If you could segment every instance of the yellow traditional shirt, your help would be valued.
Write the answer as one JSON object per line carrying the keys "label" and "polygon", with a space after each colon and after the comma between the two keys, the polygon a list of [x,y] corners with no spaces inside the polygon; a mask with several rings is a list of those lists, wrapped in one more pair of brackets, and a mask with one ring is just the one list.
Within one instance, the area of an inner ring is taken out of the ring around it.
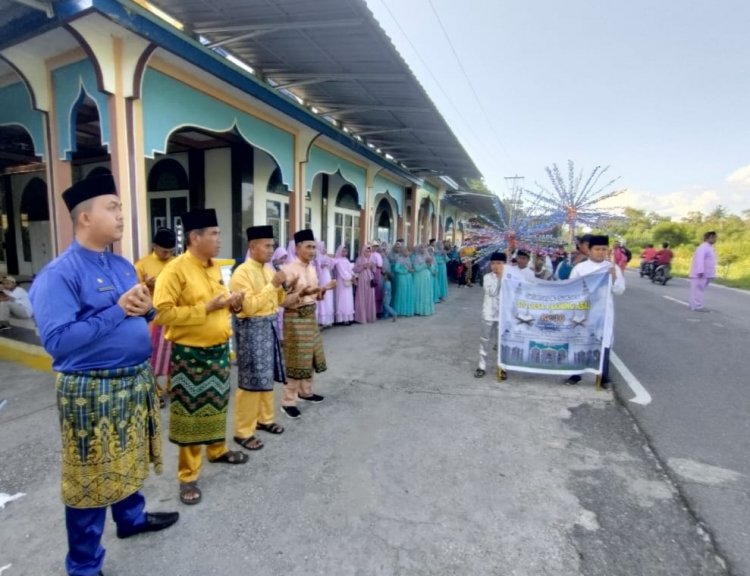
{"label": "yellow traditional shirt", "polygon": [[152,253],[138,260],[134,266],[138,276],[139,282],[145,283],[147,277],[157,278],[167,264],[175,259],[173,255],[167,261],[159,259],[155,252]]}
{"label": "yellow traditional shirt", "polygon": [[[290,280],[299,276],[299,279],[294,289],[294,293],[300,293],[304,288],[311,287],[319,287],[317,274],[315,268],[310,264],[303,264],[300,260],[295,258],[293,261],[282,266],[282,270],[288,274]],[[316,295],[309,295],[302,298],[294,305],[288,308],[295,309],[308,305],[316,303]]]}
{"label": "yellow traditional shirt", "polygon": [[273,286],[272,281],[274,272],[262,264],[249,258],[246,262],[237,267],[231,277],[230,288],[232,292],[244,292],[242,311],[235,314],[240,318],[261,317],[272,315],[278,312],[278,308],[284,299],[285,295],[283,288]]}
{"label": "yellow traditional shirt", "polygon": [[229,292],[223,284],[220,267],[211,260],[206,264],[188,251],[177,257],[166,266],[157,279],[153,300],[153,304],[157,311],[155,322],[166,327],[165,336],[167,340],[187,346],[204,348],[226,343],[231,335],[230,314],[228,307],[206,313],[205,304],[218,295],[228,296]]}

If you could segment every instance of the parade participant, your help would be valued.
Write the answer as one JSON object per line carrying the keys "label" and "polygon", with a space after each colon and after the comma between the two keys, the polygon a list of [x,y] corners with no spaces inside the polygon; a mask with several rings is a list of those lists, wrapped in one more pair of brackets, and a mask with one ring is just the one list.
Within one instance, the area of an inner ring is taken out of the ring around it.
{"label": "parade participant", "polygon": [[465,268],[464,275],[465,285],[468,287],[473,287],[473,265],[474,257],[476,254],[476,248],[472,246],[466,245],[460,250],[461,263],[462,262]]}
{"label": "parade participant", "polygon": [[672,251],[669,247],[669,242],[664,242],[661,249],[656,253],[655,261],[657,266],[664,266],[666,270],[666,278],[671,278],[671,262],[674,255]]}
{"label": "parade participant", "polygon": [[526,250],[518,250],[516,255],[517,265],[517,269],[523,279],[527,280],[535,280],[536,278],[534,270],[529,267],[530,255]]}
{"label": "parade participant", "polygon": [[435,302],[433,292],[432,276],[430,267],[427,261],[426,249],[422,246],[418,246],[415,250],[412,260],[414,268],[414,309],[415,315],[422,316],[429,316],[433,314],[435,309]]}
{"label": "parade participant", "polygon": [[[570,279],[579,278],[586,275],[608,269],[612,277],[611,293],[620,296],[625,290],[625,279],[620,268],[607,259],[609,248],[609,237],[605,235],[591,235],[589,241],[589,259],[576,265],[571,273]],[[603,334],[604,356],[602,364],[602,374],[597,377],[598,384],[605,389],[609,387],[609,360],[610,350],[613,342],[614,322],[614,305],[612,297],[608,297]],[[566,380],[564,384],[573,385],[581,381],[581,375],[573,375]]]}
{"label": "parade participant", "polygon": [[[478,365],[474,375],[477,379],[486,375],[487,357],[492,349],[491,342],[497,337],[499,341],[498,329],[500,306],[501,283],[505,264],[507,260],[506,254],[499,252],[494,252],[490,258],[490,272],[484,275],[483,282],[484,297],[483,302]],[[500,369],[498,373],[501,380],[505,380],[507,376],[504,370]]]}
{"label": "parade participant", "polygon": [[18,286],[14,277],[6,276],[2,282],[2,290],[0,290],[0,330],[10,329],[10,316],[22,319],[28,319],[32,318],[32,306],[27,292],[22,288]]}
{"label": "parade participant", "polygon": [[[282,270],[273,271],[267,266],[273,255],[273,226],[253,226],[246,230],[250,258],[236,269],[231,277],[230,288],[233,292],[244,294],[241,305],[236,310],[238,387],[235,398],[235,416],[234,441],[249,450],[259,450],[264,444],[254,436],[257,429],[274,434],[283,434],[284,428],[274,422],[274,382],[284,383],[286,379],[283,356],[277,331],[277,315],[286,295],[283,286],[288,279]],[[289,297],[288,304],[295,303],[295,297]]]}
{"label": "parade participant", "polygon": [[392,272],[388,271],[383,271],[383,319],[391,318],[394,323],[397,319],[397,314],[395,310],[392,306]]}
{"label": "parade participant", "polygon": [[[174,252],[176,244],[176,234],[171,229],[161,228],[154,235],[152,245],[152,252],[147,256],[142,258],[135,263],[135,267],[139,281],[146,284],[152,296],[155,288],[156,279],[168,262],[174,258]],[[151,364],[156,380],[157,392],[161,408],[165,406],[164,394],[170,389],[170,369],[171,343],[164,336],[164,327],[152,322],[151,327],[151,339],[152,349]],[[165,390],[159,384],[159,380],[162,376],[166,378]]]}
{"label": "parade participant", "polygon": [[220,251],[221,241],[216,212],[212,209],[199,209],[183,214],[182,221],[186,242],[186,251],[167,265],[160,275],[155,289],[154,304],[157,310],[156,322],[166,327],[166,338],[172,342],[172,385],[170,407],[169,439],[179,446],[178,466],[179,496],[183,504],[198,504],[203,497],[198,484],[204,444],[209,463],[245,464],[249,457],[243,452],[229,450],[226,443],[226,421],[230,387],[229,340],[231,333],[229,308],[240,309],[243,297],[242,293],[230,293],[223,283],[220,267],[213,261]]}
{"label": "parade participant", "polygon": [[576,265],[584,261],[588,258],[589,254],[589,243],[592,236],[591,234],[585,234],[581,236],[576,238],[576,252],[573,258],[572,264],[574,268]]}
{"label": "parade participant", "polygon": [[337,324],[350,325],[354,322],[354,298],[353,287],[356,279],[354,273],[352,264],[348,257],[348,248],[342,244],[336,250],[334,260],[335,264],[334,268],[335,278],[337,282],[335,289],[335,320]]}
{"label": "parade participant", "polygon": [[166,528],[178,521],[179,513],[145,513],[145,499],[140,492],[152,463],[158,474],[162,469],[160,425],[153,374],[148,360],[151,352],[147,321],[153,316],[151,297],[146,285],[137,283],[135,268],[122,257],[107,251],[107,247],[122,238],[124,225],[121,205],[112,175],[82,180],[61,194],[73,220],[74,240],[65,252],[48,264],[34,281],[30,296],[43,345],[53,360],[53,369],[59,373],[56,380],[57,403],[62,439],[62,498],[64,502],[68,538],[67,573],[72,576],[101,576],[105,550],[101,545],[107,507],[111,506],[119,539]]}
{"label": "parade participant", "polygon": [[376,285],[375,272],[376,264],[372,257],[372,248],[368,245],[364,245],[361,250],[360,255],[357,259],[354,265],[354,272],[357,276],[357,290],[354,298],[355,318],[355,322],[360,323],[372,323],[377,320],[376,297]]}
{"label": "parade participant", "polygon": [[409,317],[414,316],[414,309],[415,301],[413,272],[413,268],[411,260],[408,255],[408,249],[404,246],[394,246],[393,250],[395,257],[391,267],[394,276],[393,297],[393,306],[398,316],[404,316]]}
{"label": "parade participant", "polygon": [[[273,270],[277,270],[287,262],[289,257],[287,251],[288,250],[280,246],[275,249],[270,262],[267,266]],[[283,343],[283,312],[279,311],[277,315],[277,335]]]}
{"label": "parade participant", "polygon": [[697,249],[693,257],[690,273],[690,309],[694,311],[705,311],[704,304],[704,293],[710,282],[716,275],[716,254],[714,245],[717,240],[717,234],[713,231],[709,231],[704,234],[704,241]]}
{"label": "parade participant", "polygon": [[282,402],[282,411],[291,418],[298,418],[302,415],[296,405],[298,398],[315,403],[323,401],[325,397],[313,393],[313,374],[325,371],[327,367],[320,334],[315,315],[315,302],[323,299],[327,291],[333,289],[337,284],[335,280],[320,288],[315,270],[311,264],[315,256],[315,241],[313,231],[308,228],[295,233],[296,258],[281,268],[296,284],[291,294],[297,296],[298,300],[292,304],[286,304],[284,314],[284,351],[286,363],[287,381],[284,387]]}
{"label": "parade participant", "polygon": [[[316,244],[317,248],[316,255],[314,262],[320,285],[324,285],[330,282],[332,278],[332,271],[334,264],[333,260],[326,252],[326,244],[319,240]],[[333,325],[335,316],[334,297],[334,291],[327,291],[323,299],[318,302],[316,313],[318,323],[321,328],[327,328]]]}
{"label": "parade participant", "polygon": [[626,252],[620,241],[615,241],[613,251],[613,256],[615,264],[624,272],[627,266],[628,262],[628,257]]}
{"label": "parade participant", "polygon": [[376,317],[379,317],[383,311],[382,305],[383,301],[383,282],[382,277],[384,269],[384,260],[380,252],[380,244],[379,240],[374,240],[371,244],[371,251],[370,258],[374,266],[372,269],[374,279],[375,293]]}
{"label": "parade participant", "polygon": [[444,301],[448,295],[448,278],[447,265],[448,259],[444,245],[440,243],[436,243],[434,253],[435,263],[437,267],[436,284],[436,290],[435,295],[439,302]]}

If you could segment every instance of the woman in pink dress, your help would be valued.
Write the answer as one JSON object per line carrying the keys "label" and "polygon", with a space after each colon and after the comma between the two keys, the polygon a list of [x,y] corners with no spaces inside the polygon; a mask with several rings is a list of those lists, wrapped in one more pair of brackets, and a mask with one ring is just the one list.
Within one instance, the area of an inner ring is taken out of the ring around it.
{"label": "woman in pink dress", "polygon": [[335,320],[337,324],[351,325],[354,320],[354,305],[353,286],[356,280],[353,269],[353,266],[348,257],[348,249],[343,244],[336,249],[334,261],[334,274],[337,281],[335,292]]}
{"label": "woman in pink dress", "polygon": [[[333,259],[327,255],[325,244],[321,241],[317,241],[317,254],[315,260],[319,285],[323,286],[332,280],[332,268],[334,264]],[[332,326],[334,322],[334,292],[328,289],[325,294],[324,299],[317,302],[317,318],[319,326],[325,328]]]}
{"label": "woman in pink dress", "polygon": [[362,248],[360,256],[357,259],[354,268],[354,272],[358,275],[357,289],[355,297],[355,322],[360,323],[374,323],[377,319],[376,315],[375,284],[375,272],[376,264],[371,255],[371,249],[370,245],[366,245]]}

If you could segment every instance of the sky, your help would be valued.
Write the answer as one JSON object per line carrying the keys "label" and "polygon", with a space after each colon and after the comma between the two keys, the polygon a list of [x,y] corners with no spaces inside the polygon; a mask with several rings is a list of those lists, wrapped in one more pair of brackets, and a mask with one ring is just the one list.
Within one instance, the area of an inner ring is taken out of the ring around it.
{"label": "sky", "polygon": [[610,188],[626,190],[608,205],[629,206],[677,218],[697,209],[707,213],[720,204],[737,215],[750,206],[750,0],[365,0],[376,17],[482,173],[488,186],[502,197],[508,194],[508,176],[522,175],[524,187],[537,191],[536,182],[551,188],[544,168],[555,163],[567,174],[568,159],[587,176],[595,166],[609,166],[607,174],[620,179]]}

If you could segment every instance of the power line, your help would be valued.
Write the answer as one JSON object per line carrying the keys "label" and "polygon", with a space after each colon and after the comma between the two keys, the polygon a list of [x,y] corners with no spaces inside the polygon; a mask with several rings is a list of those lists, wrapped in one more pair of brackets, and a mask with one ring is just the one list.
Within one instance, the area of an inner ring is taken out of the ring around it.
{"label": "power line", "polygon": [[461,71],[480,109],[493,133],[500,148],[512,166],[515,163],[505,147],[497,136],[498,132],[484,106],[471,80],[468,75],[464,66],[460,59],[446,28],[443,23],[433,4],[432,0],[427,1],[441,29]]}
{"label": "power line", "polygon": [[[495,163],[496,159],[491,157],[487,152],[482,139],[474,131],[471,123],[466,120],[459,108],[455,105],[450,97],[443,88],[441,83],[435,75],[422,57],[419,51],[413,43],[386,2],[386,0],[380,0],[380,2],[388,13],[422,65],[426,70],[443,96],[456,113],[459,118],[465,125],[468,129],[469,133],[475,141],[480,143],[479,149],[481,153],[486,154],[486,160]],[[507,151],[501,146],[507,157]]]}

